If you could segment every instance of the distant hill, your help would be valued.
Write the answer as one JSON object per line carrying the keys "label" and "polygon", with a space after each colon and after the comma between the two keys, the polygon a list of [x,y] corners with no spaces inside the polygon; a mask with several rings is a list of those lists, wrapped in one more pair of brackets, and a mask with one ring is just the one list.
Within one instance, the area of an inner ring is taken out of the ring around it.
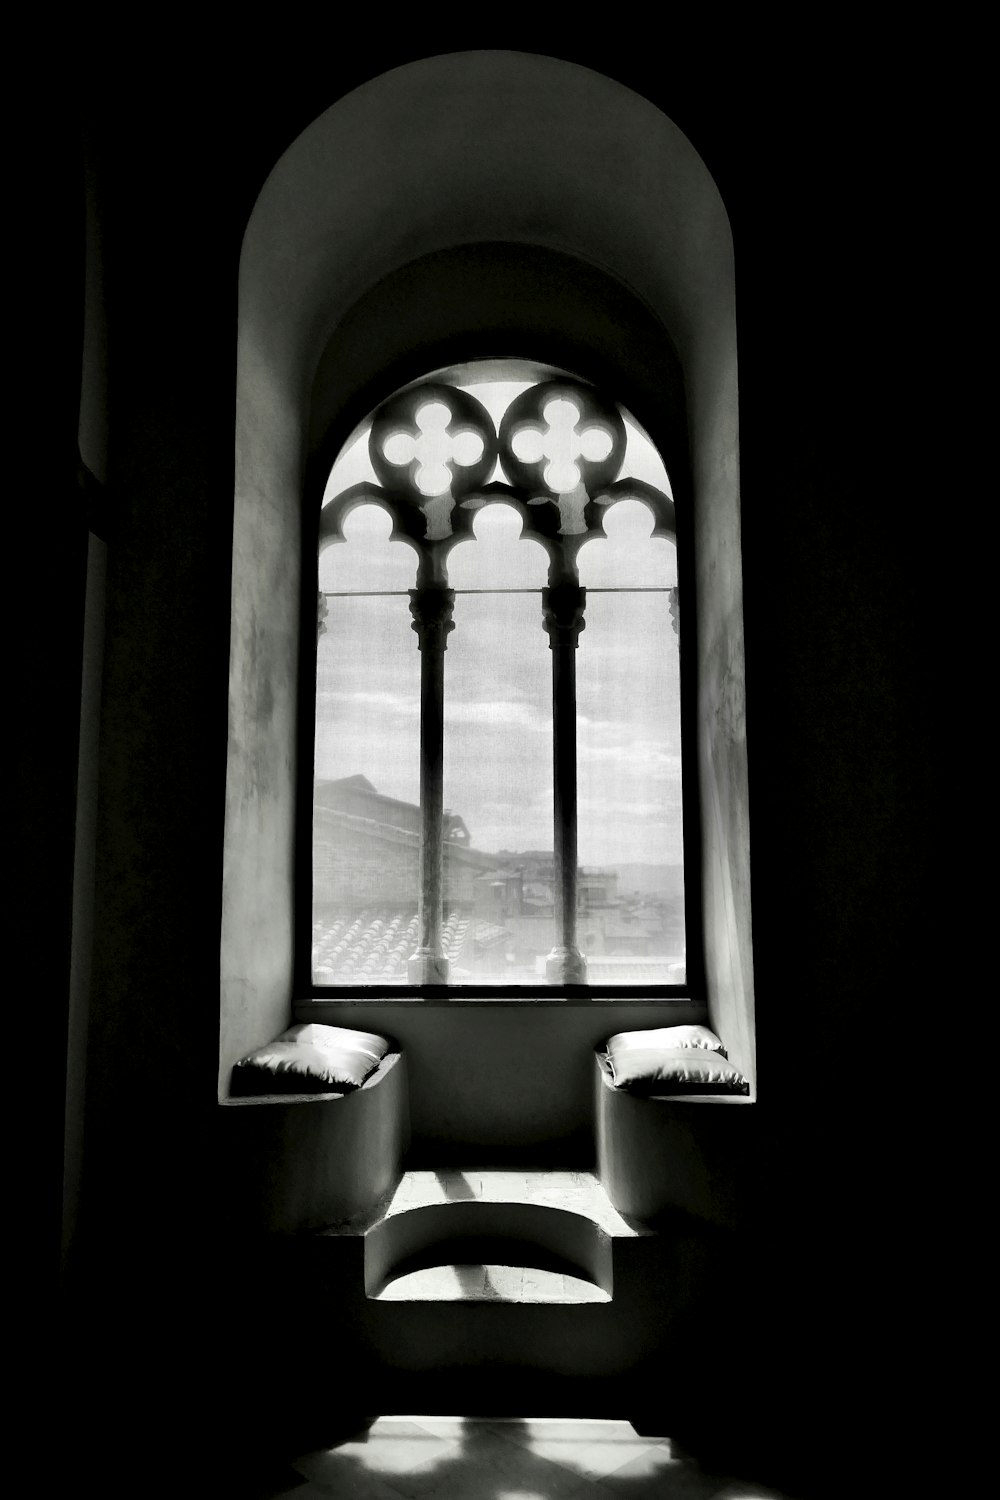
{"label": "distant hill", "polygon": [[683,866],[679,864],[651,864],[631,863],[611,866],[618,870],[619,879],[618,886],[619,894],[626,894],[632,891],[653,895],[670,897],[683,895]]}

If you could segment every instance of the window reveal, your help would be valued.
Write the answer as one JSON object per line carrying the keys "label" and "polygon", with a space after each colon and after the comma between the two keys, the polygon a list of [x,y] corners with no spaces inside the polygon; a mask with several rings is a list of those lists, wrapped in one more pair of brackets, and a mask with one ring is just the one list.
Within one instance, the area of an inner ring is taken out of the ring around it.
{"label": "window reveal", "polygon": [[[612,869],[579,867],[577,654],[587,621],[587,589],[581,582],[581,561],[605,551],[617,502],[638,500],[653,522],[651,545],[675,542],[674,511],[662,465],[640,430],[591,387],[566,376],[524,380],[525,367],[508,364],[507,383],[476,382],[476,366],[465,366],[460,379],[423,381],[390,398],[374,415],[367,433],[368,476],[335,490],[320,514],[320,550],[345,540],[345,523],[357,507],[375,505],[390,516],[392,539],[404,542],[415,581],[406,591],[419,653],[419,802],[384,796],[361,774],[317,785],[314,807],[314,883],[322,857],[324,797],[334,785],[339,808],[356,799],[352,827],[378,822],[399,831],[393,859],[411,869],[416,911],[408,912],[405,891],[393,889],[394,902],[373,903],[351,921],[314,903],[313,973],[316,983],[481,983],[483,970],[450,961],[461,948],[516,941],[511,928],[537,927],[548,901],[551,949],[535,960],[532,981],[567,987],[615,977],[616,954],[627,982],[637,974],[637,953],[614,945],[650,923],[655,878],[639,856],[627,864],[630,891],[618,890]],[[495,652],[504,652],[502,596],[534,594],[541,606],[534,617],[547,634],[550,660],[551,856],[544,848],[494,851],[493,869],[473,878],[499,894],[495,910],[454,896],[473,854],[476,806],[445,809],[446,652],[455,627],[456,592],[460,629],[485,606],[498,626]],[[497,505],[518,517],[521,540],[544,554],[546,578],[525,586],[460,563],[488,549],[477,537],[479,518]],[[614,813],[614,765],[652,756],[654,778],[669,760],[679,810],[679,725],[655,742],[601,743],[602,720],[590,711],[582,752],[605,769],[601,793]],[[633,557],[623,578],[593,593],[644,596],[646,632],[653,628],[652,657],[661,657],[668,617],[676,627],[676,573],[637,573]],[[371,602],[389,614],[403,602],[399,585],[392,589],[326,589],[320,597],[321,628],[336,656],[337,612]],[[655,978],[664,980],[663,960],[673,957],[673,983],[683,976],[683,916],[677,921],[678,880],[673,880],[671,920],[673,949],[659,955]],[[613,630],[604,632],[611,673],[588,676],[589,698],[615,697],[607,684],[622,677]],[[530,982],[509,952],[486,982]],[[629,808],[657,809],[648,802],[618,800],[624,822],[619,845],[629,853]],[[592,943],[599,926],[601,954],[588,964],[579,939],[581,919]],[[651,651],[649,639],[627,643],[629,661]],[[481,586],[455,589],[448,576],[453,561],[458,576]],[[618,710],[611,728],[621,741],[628,715]],[[655,461],[646,468],[661,484],[641,477],[643,447]],[[640,696],[652,680],[648,675],[636,684]],[[660,595],[659,621],[648,611]]]}

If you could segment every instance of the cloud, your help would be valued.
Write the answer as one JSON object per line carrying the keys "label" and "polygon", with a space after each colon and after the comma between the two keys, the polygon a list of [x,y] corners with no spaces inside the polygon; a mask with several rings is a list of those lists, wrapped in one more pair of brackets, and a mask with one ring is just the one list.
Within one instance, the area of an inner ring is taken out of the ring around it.
{"label": "cloud", "polygon": [[543,716],[530,704],[521,701],[509,700],[446,701],[445,712],[445,723],[454,725],[494,727],[517,727],[537,732],[550,728],[550,716]]}
{"label": "cloud", "polygon": [[419,699],[412,694],[396,693],[388,691],[327,689],[317,692],[317,701],[328,704],[340,703],[352,707],[376,708],[389,711],[396,715],[419,716]]}
{"label": "cloud", "polygon": [[643,740],[617,745],[596,745],[581,743],[578,747],[578,761],[579,765],[609,763],[633,772],[639,771],[651,778],[659,779],[660,775],[677,775],[681,765],[679,753],[666,750],[660,742]]}
{"label": "cloud", "polygon": [[611,816],[641,819],[651,827],[666,826],[668,820],[663,816],[672,809],[663,801],[638,801],[602,800],[596,808],[584,807],[584,811],[589,814],[596,810],[604,817]]}
{"label": "cloud", "polygon": [[628,726],[622,724],[621,720],[611,719],[594,719],[583,713],[578,712],[577,718],[578,728],[585,729],[589,733],[613,733],[620,734],[627,732]]}

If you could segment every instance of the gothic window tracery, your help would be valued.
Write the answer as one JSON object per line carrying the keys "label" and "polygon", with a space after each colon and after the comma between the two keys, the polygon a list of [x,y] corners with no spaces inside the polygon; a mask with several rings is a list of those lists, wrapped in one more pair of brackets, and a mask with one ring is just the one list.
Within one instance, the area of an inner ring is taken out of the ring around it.
{"label": "gothic window tracery", "polygon": [[[345,686],[330,692],[331,713],[318,704],[314,809],[314,983],[429,986],[539,983],[565,988],[607,980],[615,961],[637,981],[682,982],[684,957],[675,511],[663,462],[635,420],[590,385],[560,372],[508,361],[472,364],[417,382],[389,398],[345,447],[330,477],[320,517],[320,674],[341,672]],[[388,787],[354,761],[344,723],[366,701],[388,749],[406,729],[412,753],[392,752]],[[347,564],[353,528],[373,506],[389,521],[366,520],[361,565]],[[415,642],[403,647],[404,589]],[[588,956],[580,946],[581,923],[599,951]],[[594,644],[585,644],[589,610],[595,619]],[[583,660],[582,699],[577,690],[577,656]],[[548,803],[547,839],[539,818]]]}

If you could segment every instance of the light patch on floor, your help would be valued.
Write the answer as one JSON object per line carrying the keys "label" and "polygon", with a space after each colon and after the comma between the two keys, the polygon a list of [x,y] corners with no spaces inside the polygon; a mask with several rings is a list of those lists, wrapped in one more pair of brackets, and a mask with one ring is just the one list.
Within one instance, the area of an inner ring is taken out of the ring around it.
{"label": "light patch on floor", "polygon": [[349,1500],[596,1500],[627,1496],[627,1500],[794,1500],[771,1488],[708,1472],[672,1447],[668,1440],[640,1436],[628,1422],[618,1420],[476,1419],[442,1416],[382,1417],[335,1447],[299,1456],[292,1465],[304,1482],[273,1496],[273,1500],[321,1500],[328,1496]]}

